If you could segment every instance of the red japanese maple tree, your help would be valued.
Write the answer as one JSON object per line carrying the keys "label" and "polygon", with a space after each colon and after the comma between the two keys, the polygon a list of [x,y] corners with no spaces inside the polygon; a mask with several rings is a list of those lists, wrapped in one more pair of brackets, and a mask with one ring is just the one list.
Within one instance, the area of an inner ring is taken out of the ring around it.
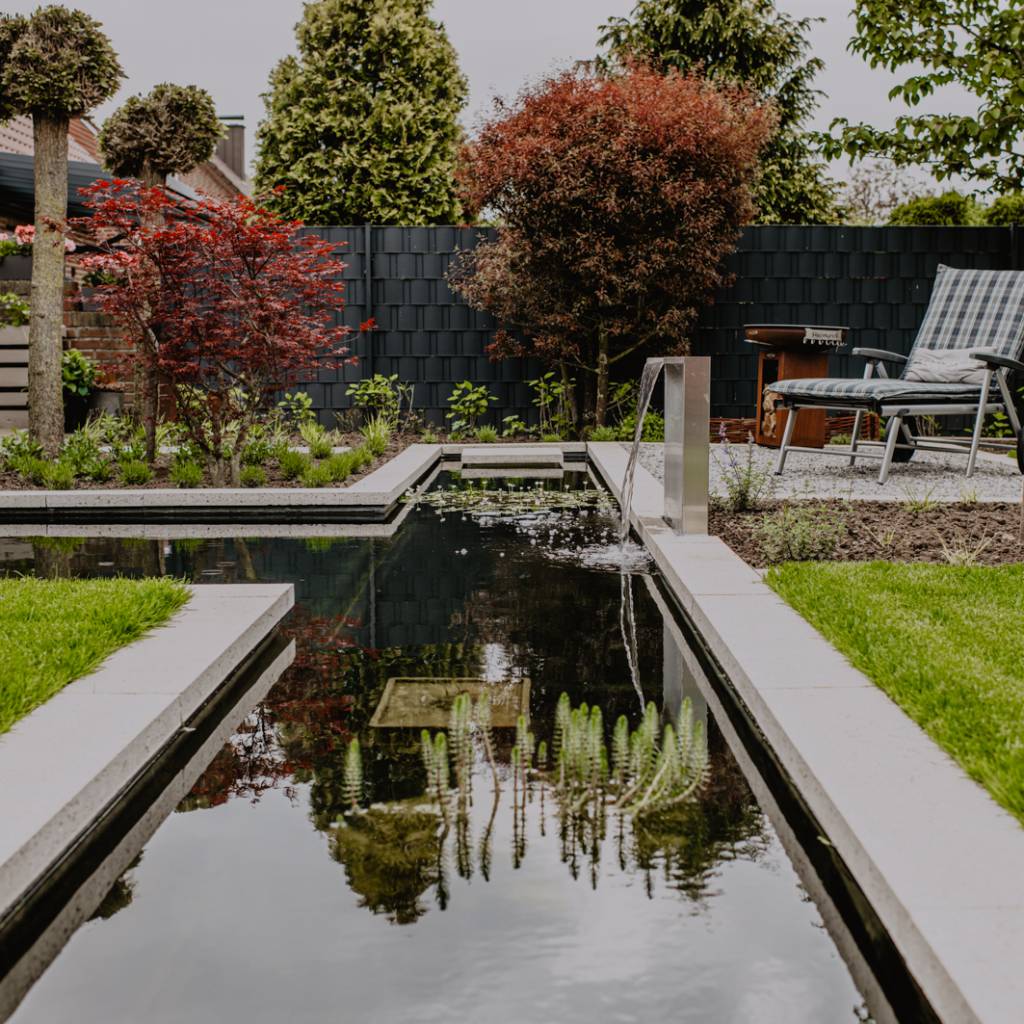
{"label": "red japanese maple tree", "polygon": [[583,370],[583,392],[590,422],[605,422],[610,366],[646,345],[660,353],[685,352],[699,307],[726,280],[721,261],[734,248],[740,227],[753,215],[751,188],[758,170],[758,155],[774,129],[775,113],[742,89],[717,86],[698,77],[634,67],[608,77],[583,69],[565,72],[524,92],[513,105],[500,104],[462,153],[458,176],[460,197],[468,210],[490,212],[503,224],[497,241],[482,243],[458,263],[451,282],[474,307],[491,311],[503,324],[492,350],[497,357],[531,352],[569,372]]}
{"label": "red japanese maple tree", "polygon": [[98,306],[123,326],[127,339],[135,346],[132,357],[148,360],[155,378],[172,388],[181,418],[193,443],[207,460],[217,483],[237,485],[241,450],[253,426],[272,403],[275,392],[345,360],[347,327],[334,324],[344,305],[342,264],[331,243],[300,233],[301,223],[282,219],[247,196],[225,201],[204,197],[187,207],[173,201],[162,187],[143,188],[133,180],[99,181],[82,192],[92,215],[77,223],[97,240],[100,251],[82,262],[103,281],[97,288]]}

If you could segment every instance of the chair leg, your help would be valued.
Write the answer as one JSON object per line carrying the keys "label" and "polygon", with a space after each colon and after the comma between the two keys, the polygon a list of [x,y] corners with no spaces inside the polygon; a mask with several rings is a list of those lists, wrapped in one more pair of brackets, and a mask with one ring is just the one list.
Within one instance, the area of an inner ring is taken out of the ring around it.
{"label": "chair leg", "polygon": [[991,371],[985,374],[982,385],[978,411],[972,435],[972,439],[966,474],[967,479],[972,476],[975,468],[978,450],[982,434],[992,375]]}
{"label": "chair leg", "polygon": [[781,475],[784,469],[788,448],[791,442],[796,422],[799,409],[795,406],[788,409],[787,414],[787,420],[779,451],[777,463],[774,471],[776,475]]}
{"label": "chair leg", "polygon": [[863,419],[863,410],[856,410],[851,438],[851,452],[849,464],[852,468],[855,465],[857,448]]}
{"label": "chair leg", "polygon": [[901,415],[894,415],[888,421],[886,427],[886,447],[878,481],[879,485],[884,485],[887,481],[895,448],[901,432],[902,420]]}

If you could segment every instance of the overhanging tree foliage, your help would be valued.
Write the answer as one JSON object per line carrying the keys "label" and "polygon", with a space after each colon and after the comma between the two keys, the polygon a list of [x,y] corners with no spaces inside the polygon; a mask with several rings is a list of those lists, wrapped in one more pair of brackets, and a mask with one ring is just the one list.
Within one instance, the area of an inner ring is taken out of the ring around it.
{"label": "overhanging tree foliage", "polygon": [[811,83],[824,64],[819,57],[809,56],[808,32],[814,19],[792,17],[777,10],[773,0],[638,0],[629,16],[610,19],[602,28],[599,42],[605,49],[604,67],[631,59],[664,70],[698,71],[715,80],[742,85],[775,104],[778,115],[778,131],[762,152],[760,177],[754,196],[758,209],[756,220],[762,223],[818,223],[835,221],[837,184],[828,177],[805,125],[817,106],[819,94]]}
{"label": "overhanging tree foliage", "polygon": [[[105,122],[99,136],[99,143],[105,166],[118,178],[136,177],[147,187],[165,185],[168,175],[186,173],[210,158],[224,130],[211,96],[203,88],[163,83],[154,87],[148,95],[131,97]],[[137,360],[135,373],[137,410],[146,429],[146,456],[151,462],[155,456],[159,390],[156,369],[156,353],[148,343],[149,334],[142,333],[136,341]]]}
{"label": "overhanging tree foliage", "polygon": [[29,355],[29,423],[33,437],[49,454],[56,454],[63,438],[63,415],[61,369],[64,263],[64,224],[67,213],[68,171],[68,131],[70,118],[82,116],[115,93],[123,75],[118,59],[99,23],[84,13],[59,6],[40,7],[29,17],[0,17],[0,119],[27,114],[32,116],[34,140],[35,235],[33,245]]}
{"label": "overhanging tree foliage", "polygon": [[894,87],[888,95],[912,108],[945,85],[959,86],[978,98],[978,107],[974,115],[905,113],[896,118],[892,129],[879,129],[863,124],[852,125],[845,119],[835,119],[824,150],[829,157],[884,155],[900,165],[925,164],[939,180],[957,175],[1003,193],[1021,189],[1024,178],[1024,0],[856,0],[856,34],[849,47],[872,65],[895,73],[912,71],[903,83]]}
{"label": "overhanging tree foliage", "polygon": [[267,116],[258,129],[257,189],[267,192],[281,185],[286,190],[271,200],[282,214],[316,224],[421,224],[453,222],[460,215],[452,181],[460,133],[458,117],[467,97],[467,86],[443,26],[429,17],[430,0],[318,0],[307,4],[296,30],[299,53],[282,60],[272,73],[265,100]]}
{"label": "overhanging tree foliage", "polygon": [[496,337],[494,355],[533,353],[568,372],[582,370],[587,421],[602,424],[606,413],[610,367],[643,346],[656,346],[658,354],[686,350],[689,330],[700,306],[726,278],[721,265],[753,211],[749,188],[756,175],[758,154],[774,127],[772,111],[740,88],[718,86],[695,77],[635,67],[613,77],[581,71],[563,73],[525,92],[512,107],[501,106],[464,151],[459,172],[460,195],[469,211],[492,210],[504,225],[496,242],[484,242],[460,261],[450,279],[472,306],[492,312],[508,328],[520,330],[524,343],[504,330]]}

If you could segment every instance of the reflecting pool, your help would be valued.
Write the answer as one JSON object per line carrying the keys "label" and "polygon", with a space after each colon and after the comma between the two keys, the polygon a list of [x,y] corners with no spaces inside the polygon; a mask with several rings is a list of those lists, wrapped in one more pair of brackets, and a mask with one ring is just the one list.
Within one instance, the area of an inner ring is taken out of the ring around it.
{"label": "reflecting pool", "polygon": [[[806,1024],[867,1019],[862,997],[692,677],[659,608],[652,568],[634,553],[623,575],[607,552],[616,544],[616,513],[603,498],[515,502],[487,512],[464,500],[416,505],[392,538],[228,538],[193,540],[13,537],[0,541],[0,572],[91,575],[168,573],[198,583],[288,581],[296,586],[296,609],[281,629],[298,643],[292,667],[250,713],[25,998],[11,1019],[21,1022],[248,1022],[551,1022],[686,1021]],[[499,793],[488,762],[477,758],[467,814],[448,826],[425,795],[420,727],[437,728],[436,686],[467,678],[523,704],[532,733],[551,748],[558,697],[600,706],[608,731],[620,714],[636,726],[648,701],[670,720],[687,697],[709,745],[707,781],[693,799],[640,823],[610,807],[582,822],[564,809],[540,772],[522,789],[509,766],[516,733],[496,713],[493,730]],[[350,815],[344,764],[349,741],[358,737],[362,756],[361,813]],[[415,680],[401,703],[388,680]],[[550,493],[583,476],[545,484]]]}

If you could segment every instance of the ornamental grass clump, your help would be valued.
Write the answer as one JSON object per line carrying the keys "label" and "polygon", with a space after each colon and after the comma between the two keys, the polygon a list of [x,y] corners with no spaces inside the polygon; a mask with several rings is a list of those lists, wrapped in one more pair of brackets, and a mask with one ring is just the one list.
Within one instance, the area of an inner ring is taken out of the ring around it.
{"label": "ornamental grass clump", "polygon": [[278,458],[278,463],[281,474],[287,480],[294,480],[302,476],[310,464],[310,460],[304,453],[292,450],[281,452]]}
{"label": "ornamental grass clump", "polygon": [[755,536],[760,544],[764,559],[767,564],[790,562],[829,560],[847,533],[845,522],[841,516],[824,509],[787,503],[771,513],[764,514],[755,529]]}
{"label": "ornamental grass clump", "polygon": [[774,487],[774,478],[770,468],[760,468],[755,462],[755,443],[752,435],[748,434],[744,457],[737,457],[734,446],[729,442],[724,422],[719,429],[720,441],[715,456],[721,475],[721,481],[725,491],[725,497],[718,500],[731,512],[743,512],[755,510],[771,497]]}
{"label": "ornamental grass clump", "polygon": [[394,428],[393,421],[383,414],[377,414],[366,422],[360,431],[364,441],[364,446],[373,457],[379,457],[385,453],[390,443]]}

